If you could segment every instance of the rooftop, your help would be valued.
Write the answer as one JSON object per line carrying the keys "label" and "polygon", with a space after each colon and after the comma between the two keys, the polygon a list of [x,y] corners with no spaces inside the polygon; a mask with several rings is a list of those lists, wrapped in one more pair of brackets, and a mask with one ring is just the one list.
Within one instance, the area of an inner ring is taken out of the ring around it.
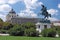
{"label": "rooftop", "polygon": [[9,12],[9,13],[16,14],[16,13],[12,8]]}

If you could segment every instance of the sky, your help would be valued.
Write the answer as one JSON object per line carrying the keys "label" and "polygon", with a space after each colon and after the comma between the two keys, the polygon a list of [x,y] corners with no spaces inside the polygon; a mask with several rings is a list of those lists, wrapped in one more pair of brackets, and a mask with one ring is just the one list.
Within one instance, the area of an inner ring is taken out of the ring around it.
{"label": "sky", "polygon": [[0,0],[0,18],[4,20],[5,22],[6,20],[6,16],[12,8],[13,8],[16,13],[17,14],[21,17],[25,17],[38,18],[42,18],[43,16],[42,15],[38,16],[38,13],[40,13],[42,6],[41,8],[42,3],[46,8],[47,6],[47,9],[48,13],[52,15],[52,17],[47,18],[52,21],[56,21],[60,20],[60,0]]}

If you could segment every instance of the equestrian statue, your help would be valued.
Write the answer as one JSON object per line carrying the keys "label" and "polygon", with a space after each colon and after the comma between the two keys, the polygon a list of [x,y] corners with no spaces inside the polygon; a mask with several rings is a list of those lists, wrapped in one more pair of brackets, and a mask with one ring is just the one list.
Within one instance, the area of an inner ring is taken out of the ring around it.
{"label": "equestrian statue", "polygon": [[44,16],[44,20],[45,19],[49,17],[52,17],[50,16],[52,15],[47,12],[47,8],[43,5],[40,6],[42,6],[41,13],[38,13]]}

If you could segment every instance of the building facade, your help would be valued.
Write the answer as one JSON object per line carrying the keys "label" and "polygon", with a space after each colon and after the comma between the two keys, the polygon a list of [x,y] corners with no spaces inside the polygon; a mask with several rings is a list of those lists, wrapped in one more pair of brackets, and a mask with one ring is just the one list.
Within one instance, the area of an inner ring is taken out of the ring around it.
{"label": "building facade", "polygon": [[[44,21],[37,22],[36,25],[36,30],[40,32],[40,34],[43,29],[51,28],[51,22],[48,20],[42,20]],[[47,23],[47,21],[48,21],[48,22]]]}
{"label": "building facade", "polygon": [[53,26],[60,26],[60,21],[53,21],[51,22]]}
{"label": "building facade", "polygon": [[6,18],[6,22],[9,22],[13,24],[20,24],[30,22],[35,23],[36,27],[36,30],[40,32],[42,31],[40,30],[43,30],[45,28],[51,28],[51,24],[50,20],[45,20],[41,18],[27,18],[19,17],[13,9],[7,14]]}

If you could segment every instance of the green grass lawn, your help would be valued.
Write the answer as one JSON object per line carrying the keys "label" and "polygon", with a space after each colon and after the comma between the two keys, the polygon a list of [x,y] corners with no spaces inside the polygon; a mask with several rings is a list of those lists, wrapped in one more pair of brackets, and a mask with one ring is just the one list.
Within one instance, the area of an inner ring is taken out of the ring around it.
{"label": "green grass lawn", "polygon": [[60,38],[56,38],[44,37],[27,37],[15,36],[0,36],[0,40],[60,40]]}

